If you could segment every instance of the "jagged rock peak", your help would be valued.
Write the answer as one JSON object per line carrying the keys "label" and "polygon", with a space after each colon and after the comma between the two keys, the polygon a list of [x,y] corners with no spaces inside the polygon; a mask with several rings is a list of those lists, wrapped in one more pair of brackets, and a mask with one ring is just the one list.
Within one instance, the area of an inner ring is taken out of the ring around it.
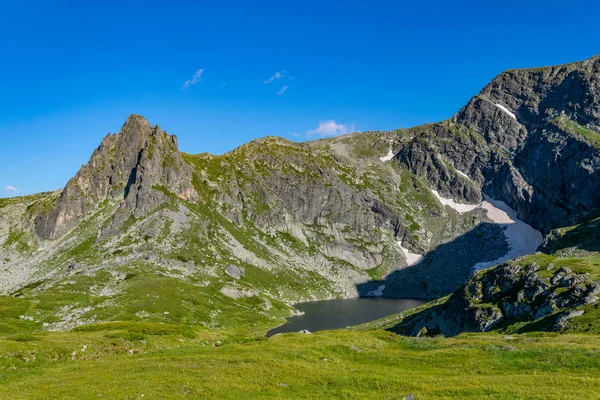
{"label": "jagged rock peak", "polygon": [[121,132],[135,131],[135,128],[141,128],[152,129],[152,125],[148,122],[146,118],[140,115],[136,114],[131,114],[127,119],[121,129]]}
{"label": "jagged rock peak", "polygon": [[395,151],[395,159],[422,178],[443,195],[466,203],[477,201],[482,191],[492,198],[504,202],[517,212],[517,217],[545,233],[557,227],[576,224],[579,218],[600,207],[600,199],[597,194],[600,190],[600,54],[587,60],[562,65],[538,68],[508,70],[498,75],[449,120],[420,130],[410,129],[416,135]]}
{"label": "jagged rock peak", "polygon": [[127,119],[121,128],[119,133],[115,134],[108,134],[103,140],[100,147],[105,147],[112,144],[117,138],[121,136],[126,145],[130,146],[139,147],[140,151],[145,146],[145,142],[153,137],[163,136],[172,144],[177,148],[178,144],[177,137],[174,135],[170,135],[160,129],[160,125],[152,126],[148,120],[142,116],[137,114],[131,114]]}
{"label": "jagged rock peak", "polygon": [[177,137],[162,131],[158,125],[154,127],[143,117],[133,114],[128,118],[118,134],[106,136],[92,155],[89,161],[67,184],[53,209],[48,214],[40,216],[36,221],[36,231],[41,238],[48,239],[58,238],[74,227],[90,213],[94,211],[98,204],[106,200],[120,202],[119,210],[107,232],[115,232],[132,213],[135,217],[139,217],[151,211],[167,199],[164,193],[155,188],[160,187],[186,200],[195,201],[198,196],[192,184],[192,169],[183,159],[177,148]]}

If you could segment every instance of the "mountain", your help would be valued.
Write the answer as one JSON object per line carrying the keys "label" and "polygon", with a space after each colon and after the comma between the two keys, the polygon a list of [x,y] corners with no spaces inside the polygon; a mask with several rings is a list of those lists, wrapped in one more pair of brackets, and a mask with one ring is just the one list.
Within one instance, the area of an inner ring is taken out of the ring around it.
{"label": "mountain", "polygon": [[177,148],[177,138],[162,131],[159,126],[153,127],[142,117],[133,115],[128,118],[119,135],[107,135],[92,155],[89,162],[69,181],[49,213],[40,213],[35,220],[35,230],[40,239],[57,239],[76,227],[86,216],[106,200],[119,203],[119,208],[110,225],[104,227],[110,232],[118,231],[128,217],[138,218],[147,214],[166,200],[166,196],[158,188],[163,188],[184,200],[197,201],[198,195],[192,184],[192,168],[186,164]]}
{"label": "mountain", "polygon": [[496,78],[453,117],[452,121],[480,133],[484,136],[475,152],[469,152],[469,146],[447,145],[447,137],[440,128],[421,143],[416,143],[400,157],[413,171],[448,193],[457,187],[444,188],[445,180],[439,182],[434,178],[446,172],[443,165],[430,161],[439,157],[469,173],[486,193],[511,205],[517,211],[517,216],[547,234],[543,244],[534,255],[518,258],[476,273],[460,288],[450,295],[421,308],[375,323],[398,333],[413,335],[423,334],[453,336],[463,332],[498,331],[508,333],[520,333],[537,330],[556,331],[598,331],[600,282],[598,219],[598,169],[600,142],[600,56],[588,60],[562,66],[505,72]]}
{"label": "mountain", "polygon": [[[600,93],[598,87],[600,80],[600,55],[589,60],[556,67],[508,71],[495,78],[448,122],[434,125],[426,132],[401,149],[397,157],[417,175],[430,181],[443,193],[460,197],[461,185],[456,185],[448,178],[452,174],[444,164],[435,161],[436,157],[464,172],[476,182],[476,186],[492,197],[503,201],[517,211],[517,216],[545,233],[554,228],[567,225],[599,206],[598,187],[598,155],[600,124]],[[477,199],[478,193],[473,189],[461,195],[467,199]]]}
{"label": "mountain", "polygon": [[477,272],[461,288],[450,295],[419,308],[373,323],[372,326],[384,327],[397,333],[414,336],[435,335],[453,336],[465,332],[480,332],[495,331],[512,334],[536,331],[569,332],[600,332],[600,237],[597,232],[600,218],[591,217],[578,225],[554,230],[547,236],[540,252],[503,263],[495,267]]}
{"label": "mountain", "polygon": [[[24,328],[62,330],[89,323],[114,320],[144,320],[204,325],[209,327],[272,326],[291,314],[294,302],[338,297],[373,296],[436,298],[449,295],[485,273],[478,270],[532,253],[548,235],[542,251],[550,252],[551,239],[562,228],[587,222],[599,207],[600,85],[600,56],[585,61],[562,66],[505,72],[498,76],[452,118],[439,123],[385,132],[371,131],[299,144],[275,136],[255,140],[223,155],[180,153],[177,138],[135,114],[129,117],[118,134],[106,136],[89,161],[60,191],[0,200],[0,291],[8,307],[20,310],[2,323],[5,330]],[[509,270],[514,277],[523,270]]]}

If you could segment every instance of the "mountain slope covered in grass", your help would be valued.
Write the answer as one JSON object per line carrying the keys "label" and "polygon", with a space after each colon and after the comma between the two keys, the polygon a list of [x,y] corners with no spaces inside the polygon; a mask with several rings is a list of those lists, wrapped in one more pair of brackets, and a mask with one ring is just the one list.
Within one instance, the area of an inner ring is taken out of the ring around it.
{"label": "mountain slope covered in grass", "polygon": [[[292,305],[298,301],[376,295],[433,299],[450,295],[471,279],[475,268],[501,261],[515,252],[514,224],[529,224],[531,235],[553,237],[561,235],[578,245],[574,232],[591,228],[564,228],[585,222],[597,211],[600,156],[595,135],[600,135],[599,57],[562,66],[504,72],[497,77],[449,120],[414,128],[383,132],[365,132],[299,144],[273,137],[255,140],[223,155],[180,153],[177,138],[135,114],[129,117],[118,134],[106,135],[85,166],[60,191],[0,200],[0,287],[2,307],[1,331],[68,330],[82,325],[111,321],[163,322],[218,328],[275,326],[294,312]],[[547,257],[529,267],[523,279],[535,279],[551,272]],[[498,316],[492,306],[475,319]],[[474,289],[479,302],[497,301],[496,297],[483,297]],[[585,285],[592,285],[593,273],[589,272]],[[509,219],[496,218],[504,211]]]}

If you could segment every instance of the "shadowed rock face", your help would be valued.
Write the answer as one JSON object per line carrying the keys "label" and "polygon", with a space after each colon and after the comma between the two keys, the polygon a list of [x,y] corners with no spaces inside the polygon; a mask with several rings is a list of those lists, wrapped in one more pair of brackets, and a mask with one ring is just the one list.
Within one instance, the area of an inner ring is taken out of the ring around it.
{"label": "shadowed rock face", "polygon": [[183,199],[194,201],[199,197],[192,184],[192,170],[183,160],[177,148],[177,137],[162,131],[158,126],[153,127],[141,116],[131,115],[121,129],[120,133],[106,136],[92,155],[89,161],[66,185],[52,210],[46,214],[38,217],[35,222],[36,233],[43,239],[56,239],[69,231],[88,215],[94,212],[97,205],[106,200],[121,202],[113,221],[105,233],[109,234],[117,229],[132,215],[137,218],[147,214],[163,202],[167,198],[158,188],[163,188]]}
{"label": "shadowed rock face", "polygon": [[450,165],[465,173],[491,197],[505,202],[518,212],[518,217],[544,232],[559,226],[570,225],[583,214],[600,206],[600,150],[600,55],[588,60],[561,66],[510,71],[501,74],[493,80],[449,121],[434,125],[402,147],[396,158],[419,176],[428,180],[443,194],[473,202],[478,200],[479,192],[453,171]]}
{"label": "shadowed rock face", "polygon": [[[518,211],[521,217],[545,232],[555,227],[569,222],[570,218],[599,206],[598,190],[600,165],[599,150],[581,135],[576,135],[560,122],[562,118],[587,129],[600,133],[600,56],[593,59],[563,66],[505,72],[498,76],[455,117],[458,122],[481,133],[492,148],[497,147],[507,154],[506,166],[498,177],[498,163],[489,163],[484,174],[488,177],[484,190],[505,200]],[[503,106],[515,114],[515,119],[496,104]]]}

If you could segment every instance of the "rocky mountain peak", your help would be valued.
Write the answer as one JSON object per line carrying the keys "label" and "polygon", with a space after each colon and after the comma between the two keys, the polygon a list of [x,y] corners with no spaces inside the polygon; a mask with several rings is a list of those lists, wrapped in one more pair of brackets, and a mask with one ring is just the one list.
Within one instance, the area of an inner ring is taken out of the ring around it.
{"label": "rocky mountain peak", "polygon": [[65,234],[89,214],[93,212],[102,201],[119,202],[119,208],[110,227],[105,231],[109,234],[116,231],[131,214],[138,218],[150,212],[167,199],[164,190],[174,194],[183,199],[193,201],[197,200],[198,196],[192,184],[192,169],[185,163],[178,150],[176,137],[161,130],[159,126],[153,127],[144,117],[133,114],[128,118],[118,134],[107,135],[92,155],[88,163],[67,183],[55,205],[47,214],[39,216],[36,221],[36,232],[42,239],[55,239]]}
{"label": "rocky mountain peak", "polygon": [[[600,206],[600,200],[596,194],[600,188],[600,85],[600,57],[596,56],[587,60],[558,66],[513,70],[501,73],[476,95],[450,120],[424,130],[400,149],[397,159],[418,175],[429,180],[440,193],[467,201],[472,201],[478,196],[474,190],[464,190],[465,184],[474,182],[490,197],[503,201],[516,211],[519,218],[545,233],[556,227],[573,224],[580,218]],[[458,182],[449,188],[446,182],[454,180]],[[457,169],[469,178],[453,172],[452,168]]]}
{"label": "rocky mountain peak", "polygon": [[141,131],[145,129],[152,129],[152,125],[148,122],[146,118],[140,115],[136,114],[131,114],[127,119],[121,129],[121,132],[135,132],[136,130]]}

